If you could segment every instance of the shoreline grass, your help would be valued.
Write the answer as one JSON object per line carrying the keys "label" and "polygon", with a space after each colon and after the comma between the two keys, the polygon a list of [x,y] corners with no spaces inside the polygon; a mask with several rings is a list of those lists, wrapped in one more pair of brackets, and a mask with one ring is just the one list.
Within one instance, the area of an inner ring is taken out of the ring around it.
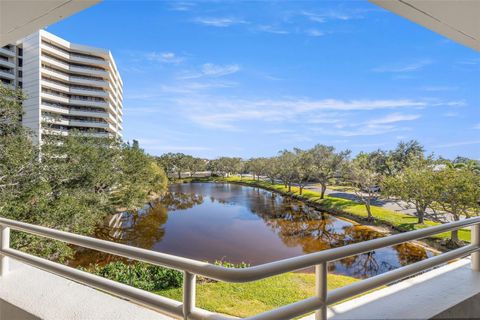
{"label": "shoreline grass", "polygon": [[[304,273],[288,273],[249,283],[206,282],[197,285],[196,300],[197,307],[214,312],[216,312],[238,317],[247,317],[305,299],[315,295],[315,275]],[[328,274],[328,289],[330,290],[348,285],[360,280],[351,277],[339,275]],[[171,289],[155,291],[154,293],[179,301],[182,301],[182,288]]]}
{"label": "shoreline grass", "polygon": [[[259,181],[248,178],[240,178],[239,176],[223,177],[197,178],[191,180],[194,182],[219,182],[236,183],[249,186],[257,187],[282,194],[282,195],[291,196],[317,208],[334,214],[338,213],[347,215],[360,220],[367,220],[367,214],[366,209],[363,204],[350,200],[325,195],[324,199],[320,199],[320,193],[310,190],[304,190],[301,196],[298,187],[292,186],[290,193],[284,185],[261,180]],[[376,206],[371,206],[372,212],[375,222],[389,226],[398,231],[403,232],[421,229],[438,225],[441,224],[425,219],[424,225],[417,223],[417,217],[397,212]],[[470,229],[460,229],[458,233],[459,239],[466,242],[470,242]],[[450,239],[451,232],[445,232],[432,237],[435,239]]]}

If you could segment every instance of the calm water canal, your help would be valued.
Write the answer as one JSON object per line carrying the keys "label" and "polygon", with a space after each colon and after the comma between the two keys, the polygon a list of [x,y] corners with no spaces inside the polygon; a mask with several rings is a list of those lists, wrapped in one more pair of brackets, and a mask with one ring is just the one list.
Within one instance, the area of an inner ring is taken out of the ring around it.
{"label": "calm water canal", "polygon": [[[168,194],[154,204],[136,213],[128,213],[123,215],[121,228],[103,228],[97,232],[97,237],[111,240],[157,251],[205,261],[223,260],[238,263],[243,261],[255,265],[323,250],[384,236],[368,227],[354,224],[350,221],[315,210],[297,201],[261,189],[231,184],[201,183],[172,185]],[[429,257],[434,254],[419,245],[407,243],[348,258],[334,262],[329,265],[330,272],[362,278],[379,274]],[[109,256],[103,256],[91,251],[86,251],[78,254],[73,264],[85,265],[92,262],[101,263],[114,259]]]}

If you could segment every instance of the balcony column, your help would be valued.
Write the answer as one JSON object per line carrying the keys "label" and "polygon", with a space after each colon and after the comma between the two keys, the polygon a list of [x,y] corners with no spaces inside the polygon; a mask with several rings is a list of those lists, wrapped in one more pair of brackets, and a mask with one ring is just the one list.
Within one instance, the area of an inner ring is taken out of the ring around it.
{"label": "balcony column", "polygon": [[[10,227],[0,226],[0,251],[6,249],[10,248]],[[8,272],[9,268],[9,257],[8,257],[0,253],[0,276],[4,276]]]}
{"label": "balcony column", "polygon": [[[480,249],[480,224],[476,224],[471,227],[471,244],[474,245],[478,246]],[[480,252],[478,251],[477,251],[471,254],[471,266],[472,270],[476,271],[480,271]]]}
{"label": "balcony column", "polygon": [[195,307],[196,301],[196,275],[189,272],[185,271],[183,281],[183,319],[186,320],[191,319],[190,315]]}
{"label": "balcony column", "polygon": [[326,302],[328,289],[327,284],[327,275],[328,273],[327,262],[324,262],[315,266],[315,275],[316,283],[315,290],[317,297],[321,300],[323,304],[321,308],[315,312],[315,320],[327,320],[327,307]]}

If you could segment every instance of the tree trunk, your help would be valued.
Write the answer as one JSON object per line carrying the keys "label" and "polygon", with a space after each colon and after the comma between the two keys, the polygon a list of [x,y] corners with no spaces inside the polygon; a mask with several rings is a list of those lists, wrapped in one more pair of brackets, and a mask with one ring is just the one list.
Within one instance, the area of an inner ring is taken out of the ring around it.
{"label": "tree trunk", "polygon": [[458,230],[455,230],[451,231],[451,240],[454,244],[458,244],[459,242],[458,234]]}
{"label": "tree trunk", "polygon": [[289,182],[288,187],[288,192],[291,192],[291,185]]}
{"label": "tree trunk", "polygon": [[303,188],[305,187],[301,186],[299,188],[299,193],[301,196],[303,192]]}
{"label": "tree trunk", "polygon": [[178,178],[181,179],[181,171],[179,171],[178,174]]}
{"label": "tree trunk", "polygon": [[369,201],[367,202],[365,202],[365,206],[367,211],[367,216],[368,220],[372,220],[373,217],[371,211],[371,207]]}
{"label": "tree trunk", "polygon": [[421,209],[417,209],[418,223],[419,224],[424,224],[424,211],[425,211],[422,207]]}
{"label": "tree trunk", "polygon": [[321,194],[320,199],[324,199],[324,197],[326,190],[326,186],[325,184],[321,184]]}

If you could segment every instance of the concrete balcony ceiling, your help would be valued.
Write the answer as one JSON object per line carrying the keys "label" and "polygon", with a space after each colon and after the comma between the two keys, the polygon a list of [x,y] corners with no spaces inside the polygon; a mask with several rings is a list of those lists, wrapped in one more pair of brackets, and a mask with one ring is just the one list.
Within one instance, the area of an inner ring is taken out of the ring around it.
{"label": "concrete balcony ceiling", "polygon": [[444,0],[440,1],[424,0],[369,0],[369,1],[401,16],[425,27],[450,39],[473,49],[480,52],[480,1],[476,0]]}
{"label": "concrete balcony ceiling", "polygon": [[36,31],[71,15],[75,13],[83,10],[99,2],[101,0],[60,0],[38,1],[6,1],[2,0],[0,3],[0,47],[15,42]]}

